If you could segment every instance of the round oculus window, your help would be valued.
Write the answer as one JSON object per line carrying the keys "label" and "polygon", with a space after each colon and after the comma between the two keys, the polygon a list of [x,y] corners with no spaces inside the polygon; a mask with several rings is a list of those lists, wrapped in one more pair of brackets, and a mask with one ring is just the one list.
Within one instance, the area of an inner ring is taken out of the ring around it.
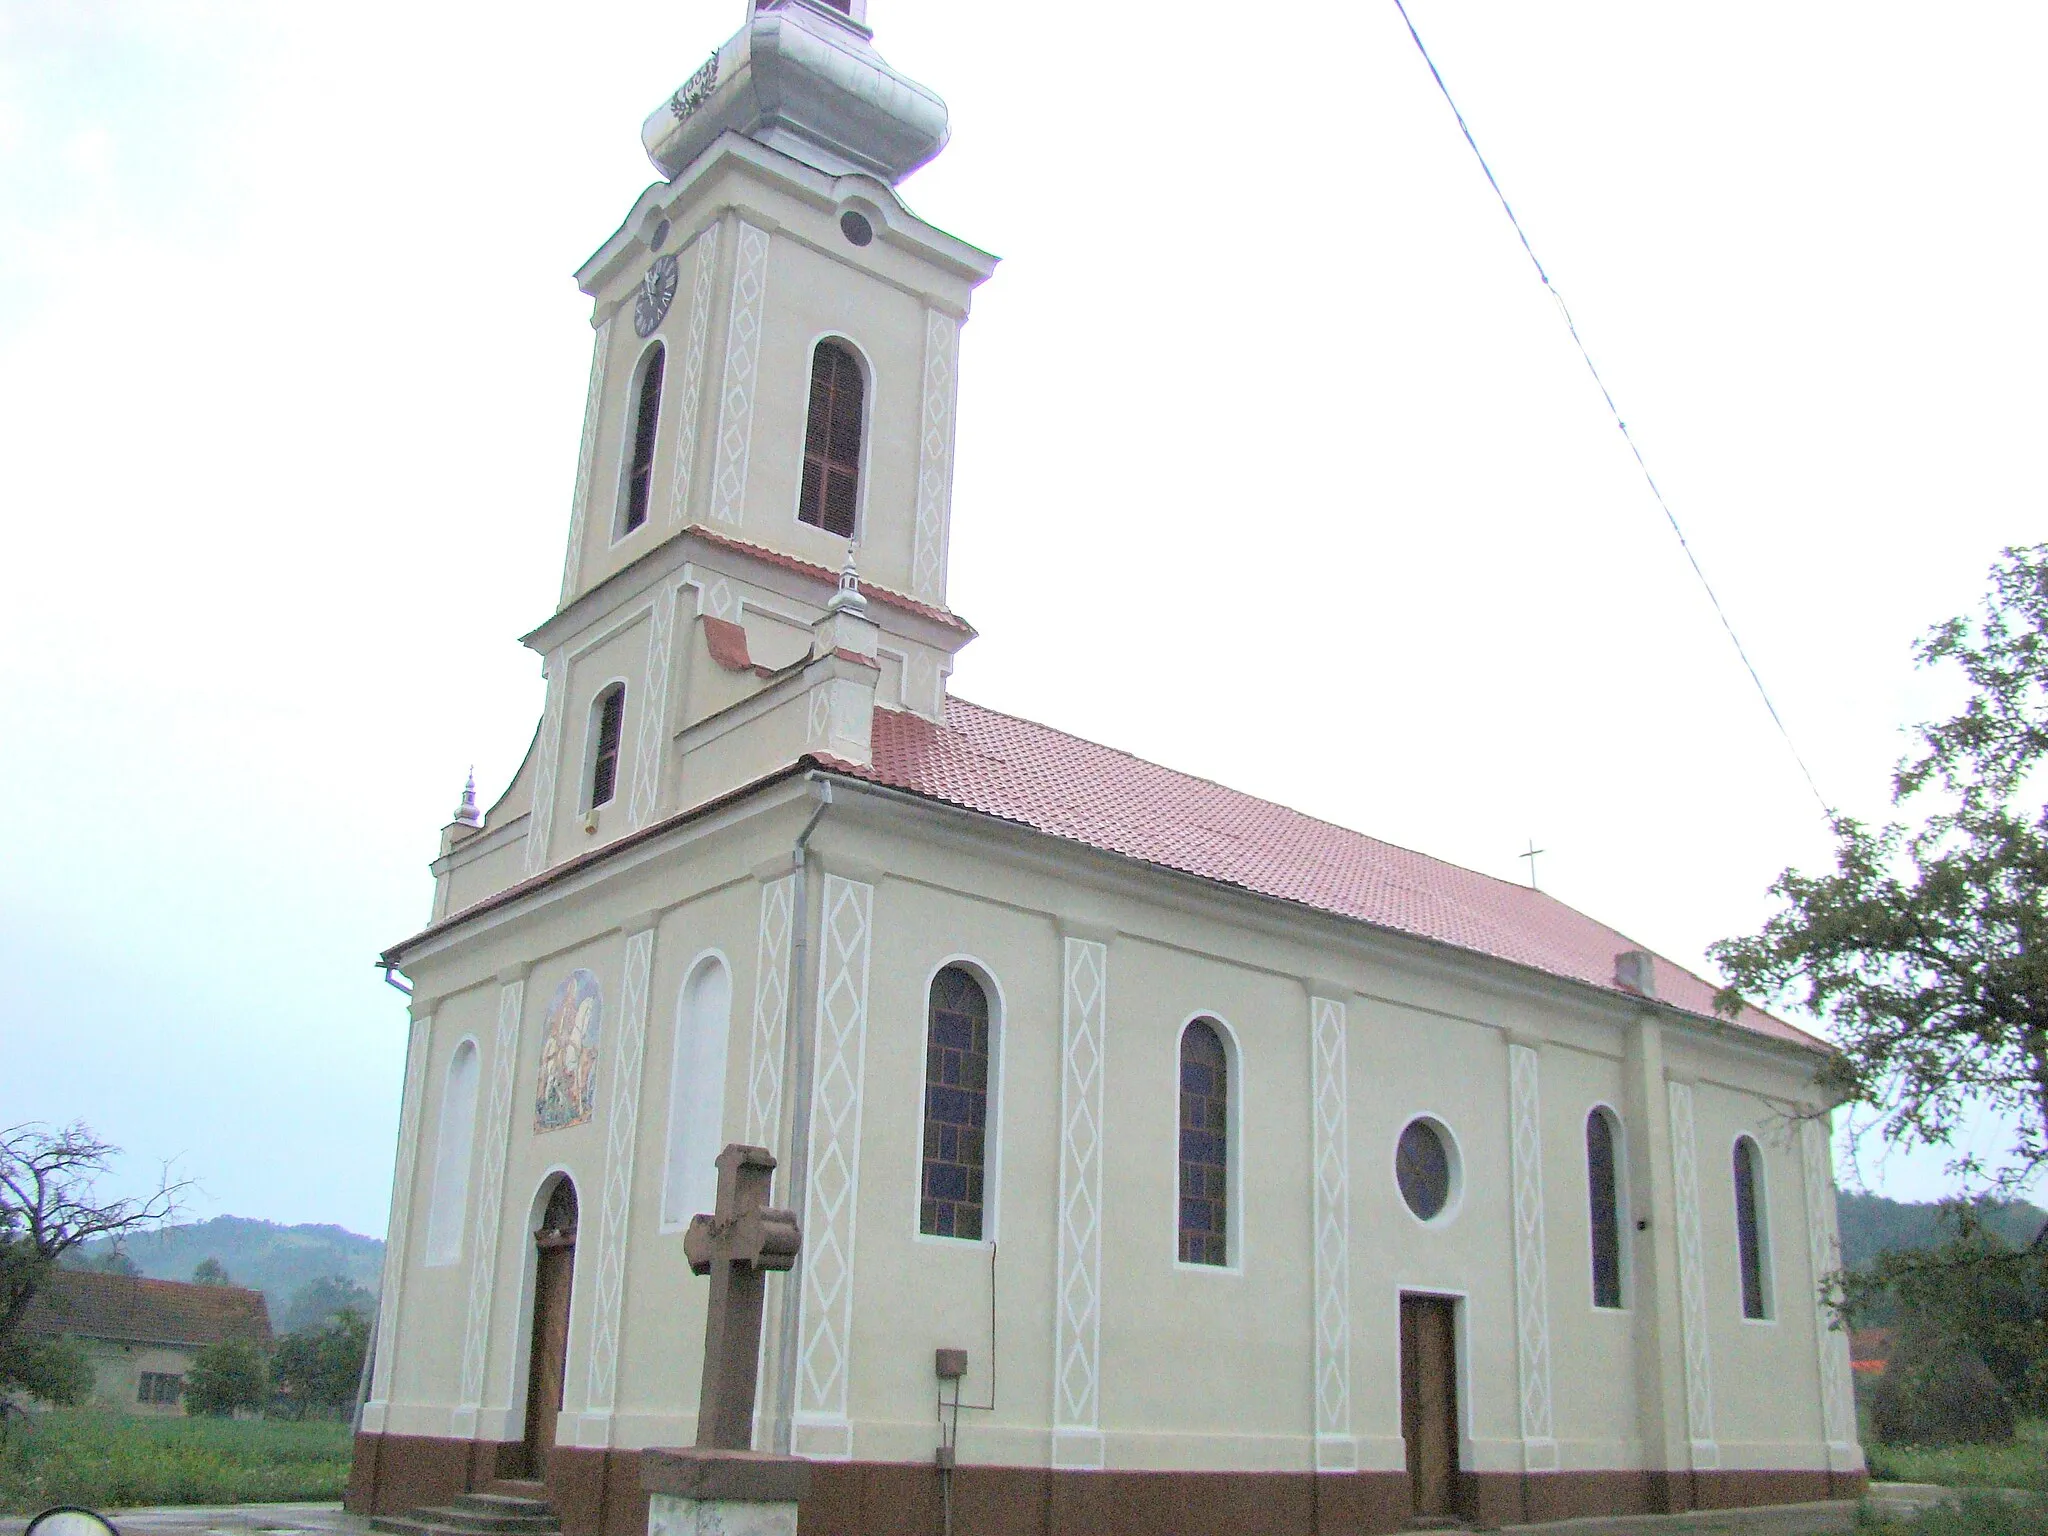
{"label": "round oculus window", "polygon": [[1428,1120],[1418,1119],[1409,1123],[1400,1136],[1396,1154],[1396,1179],[1403,1200],[1418,1219],[1427,1222],[1439,1217],[1450,1201],[1453,1185],[1452,1153],[1443,1132]]}
{"label": "round oculus window", "polygon": [[663,218],[655,226],[651,234],[649,242],[651,249],[656,252],[661,252],[667,241],[672,228],[669,219]]}
{"label": "round oculus window", "polygon": [[861,212],[849,210],[840,216],[840,227],[845,238],[856,247],[864,247],[872,243],[874,231],[870,222]]}

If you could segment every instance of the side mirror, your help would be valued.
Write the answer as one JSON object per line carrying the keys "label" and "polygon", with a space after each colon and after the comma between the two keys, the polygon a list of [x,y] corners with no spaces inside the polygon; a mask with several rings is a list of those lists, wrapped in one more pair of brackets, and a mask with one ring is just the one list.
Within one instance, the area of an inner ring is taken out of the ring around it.
{"label": "side mirror", "polygon": [[61,1506],[44,1510],[30,1521],[23,1536],[120,1536],[119,1531],[110,1520],[95,1512],[84,1508]]}

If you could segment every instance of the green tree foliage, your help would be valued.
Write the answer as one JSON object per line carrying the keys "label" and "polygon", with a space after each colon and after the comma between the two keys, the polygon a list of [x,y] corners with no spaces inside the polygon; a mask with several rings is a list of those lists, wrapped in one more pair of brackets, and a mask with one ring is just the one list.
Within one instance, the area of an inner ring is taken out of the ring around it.
{"label": "green tree foliage", "polygon": [[260,1346],[246,1339],[227,1339],[199,1349],[186,1376],[185,1401],[189,1412],[211,1416],[227,1416],[241,1409],[261,1409],[269,1398],[269,1362]]}
{"label": "green tree foliage", "polygon": [[1963,1444],[2011,1444],[2016,1422],[2012,1401],[1981,1357],[1948,1333],[1912,1326],[1902,1335],[1885,1372],[1870,1393],[1870,1425],[1881,1444],[1936,1446]]}
{"label": "green tree foliage", "polygon": [[155,1194],[142,1198],[108,1199],[98,1194],[97,1181],[109,1172],[119,1149],[103,1142],[81,1123],[58,1129],[28,1123],[0,1131],[0,1399],[15,1387],[42,1396],[39,1386],[60,1390],[75,1377],[61,1347],[28,1340],[19,1331],[30,1306],[55,1267],[82,1244],[97,1238],[115,1237],[159,1224],[173,1212],[184,1184],[161,1181]]}
{"label": "green tree foliage", "polygon": [[47,1406],[74,1406],[89,1399],[96,1379],[92,1364],[83,1347],[71,1338],[32,1340],[16,1336],[0,1342],[0,1380]]}
{"label": "green tree foliage", "polygon": [[364,1313],[345,1307],[317,1325],[285,1336],[277,1345],[272,1363],[278,1410],[288,1418],[342,1411],[355,1401],[369,1340],[369,1322]]}
{"label": "green tree foliage", "polygon": [[90,1272],[113,1274],[133,1278],[142,1277],[142,1270],[124,1248],[117,1243],[108,1247],[79,1266]]}
{"label": "green tree foliage", "polygon": [[201,1260],[193,1269],[191,1279],[194,1284],[214,1286],[231,1286],[235,1284],[227,1270],[218,1259],[210,1256]]}
{"label": "green tree foliage", "polygon": [[2048,816],[2037,771],[2048,754],[2048,545],[2007,549],[1994,567],[1982,612],[1937,626],[1917,647],[1921,665],[1958,667],[1969,692],[1957,715],[1916,727],[1916,746],[1894,770],[1893,804],[1912,808],[1918,819],[1871,828],[1844,814],[1834,817],[1834,869],[1814,876],[1787,869],[1771,888],[1783,905],[1756,936],[1721,941],[1709,950],[1731,982],[1720,1003],[1732,1010],[1742,992],[1802,1004],[1827,1022],[1842,1052],[1824,1070],[1824,1082],[1848,1099],[1874,1106],[1886,1140],[1949,1147],[1966,1114],[1987,1107],[2016,1128],[2000,1168],[1966,1155],[1950,1165],[1965,1180],[2017,1189],[2048,1162]]}
{"label": "green tree foliage", "polygon": [[281,1332],[296,1333],[319,1328],[344,1310],[354,1310],[366,1318],[374,1313],[377,1299],[370,1292],[339,1275],[331,1275],[316,1279],[294,1292],[275,1321]]}

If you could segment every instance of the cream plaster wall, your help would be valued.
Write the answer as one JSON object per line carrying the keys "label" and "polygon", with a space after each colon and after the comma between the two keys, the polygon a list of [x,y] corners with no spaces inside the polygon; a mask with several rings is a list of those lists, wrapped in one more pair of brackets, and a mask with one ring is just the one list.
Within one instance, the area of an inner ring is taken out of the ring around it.
{"label": "cream plaster wall", "polygon": [[[809,989],[818,986],[822,889],[872,887],[846,1396],[853,1456],[923,1460],[933,1446],[931,1350],[944,1343],[969,1350],[968,1400],[986,1401],[990,1245],[920,1238],[916,1228],[925,988],[939,964],[960,959],[985,975],[999,1010],[992,1187],[1000,1361],[997,1413],[963,1416],[965,1459],[1042,1465],[1052,1452],[1062,1093],[1063,938],[1078,922],[1107,944],[1098,1426],[1107,1465],[1128,1467],[1303,1468],[1316,1421],[1310,989],[1342,995],[1347,1019],[1350,1327],[1349,1432],[1360,1468],[1400,1467],[1397,1319],[1403,1289],[1457,1295],[1465,1467],[1515,1471],[1525,1464],[1507,1033],[1538,1048],[1545,1282],[1556,1464],[1566,1469],[1665,1464],[1664,1426],[1686,1403],[1654,1326],[1675,1314],[1676,1265],[1657,1259],[1672,1222],[1651,1188],[1637,1006],[1125,868],[1040,841],[880,805],[843,784],[812,845]],[[521,1010],[479,1436],[515,1438],[521,1433],[536,1193],[553,1168],[576,1178],[583,1217],[572,1316],[565,1442],[630,1446],[685,1441],[692,1434],[703,1292],[659,1218],[676,997],[690,963],[710,948],[726,957],[734,987],[724,1111],[728,1136],[744,1135],[766,951],[777,998],[788,956],[762,940],[762,904],[813,801],[793,783],[507,909],[407,967],[435,1010],[412,1220],[424,1232],[441,1075],[464,1033],[488,1047],[505,968],[532,959]],[[1665,1023],[1674,1070],[1693,1077],[1716,1435],[1722,1467],[1826,1466],[1800,1163],[1767,1108],[1805,1091],[1800,1059]],[[1177,1036],[1193,1015],[1220,1019],[1233,1043],[1237,1233],[1232,1265],[1214,1273],[1175,1263],[1174,1219]],[[589,1404],[597,1242],[629,936],[653,926],[623,1273],[615,1414]],[[407,1268],[391,1428],[447,1433],[468,1299],[469,1246],[454,1272]],[[578,964],[600,976],[608,1004],[596,1123],[537,1137],[531,1123],[540,1032],[553,987]],[[1596,1101],[1622,1118],[1632,1217],[1625,1312],[1591,1308],[1583,1120]],[[1776,1320],[1762,1327],[1739,1319],[1726,1151],[1738,1127],[1753,1131],[1766,1156]],[[1433,1114],[1456,1137],[1462,1184],[1453,1212],[1425,1226],[1404,1208],[1391,1172],[1397,1134],[1413,1114]],[[786,1168],[792,1105],[774,1108]]]}

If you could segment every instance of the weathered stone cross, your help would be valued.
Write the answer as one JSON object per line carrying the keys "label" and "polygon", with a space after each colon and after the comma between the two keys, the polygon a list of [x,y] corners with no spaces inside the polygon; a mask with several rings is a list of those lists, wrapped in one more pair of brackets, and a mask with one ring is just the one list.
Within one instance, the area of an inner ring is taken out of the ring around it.
{"label": "weathered stone cross", "polygon": [[729,1143],[715,1161],[719,1172],[715,1213],[694,1215],[685,1234],[684,1247],[693,1274],[711,1276],[696,1444],[699,1448],[746,1451],[751,1448],[766,1272],[792,1270],[802,1240],[794,1212],[768,1207],[776,1159],[766,1148]]}

